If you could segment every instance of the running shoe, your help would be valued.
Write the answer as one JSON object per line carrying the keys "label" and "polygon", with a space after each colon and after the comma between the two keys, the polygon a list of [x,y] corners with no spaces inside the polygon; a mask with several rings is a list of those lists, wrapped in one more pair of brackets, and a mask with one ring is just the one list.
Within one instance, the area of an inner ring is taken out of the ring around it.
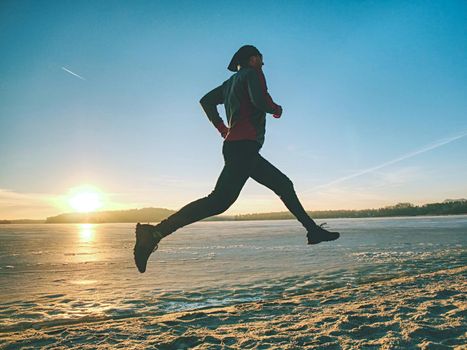
{"label": "running shoe", "polygon": [[332,241],[338,239],[340,236],[339,232],[331,232],[322,227],[328,224],[324,223],[323,223],[319,225],[316,225],[308,230],[307,234],[308,244],[317,244],[326,241]]}
{"label": "running shoe", "polygon": [[157,231],[154,225],[137,223],[136,228],[136,242],[134,248],[134,257],[135,263],[140,273],[144,273],[146,269],[148,259],[152,252],[156,251],[158,247],[158,244],[163,237],[163,234]]}

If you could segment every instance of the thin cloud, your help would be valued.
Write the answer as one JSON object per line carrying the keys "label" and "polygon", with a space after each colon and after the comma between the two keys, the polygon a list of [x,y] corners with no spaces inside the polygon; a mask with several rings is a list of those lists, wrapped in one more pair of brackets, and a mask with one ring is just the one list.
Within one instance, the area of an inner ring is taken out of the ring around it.
{"label": "thin cloud", "polygon": [[429,151],[450,143],[457,140],[467,136],[467,131],[462,133],[448,138],[444,138],[434,142],[434,143],[425,146],[417,150],[413,151],[389,161],[383,163],[379,165],[362,170],[357,172],[334,180],[328,183],[321,185],[315,187],[309,190],[310,191],[329,186],[354,178],[358,177],[365,174],[370,173],[385,167],[399,162]]}
{"label": "thin cloud", "polygon": [[61,67],[62,69],[63,70],[83,80],[87,80],[85,78],[79,75],[64,67]]}

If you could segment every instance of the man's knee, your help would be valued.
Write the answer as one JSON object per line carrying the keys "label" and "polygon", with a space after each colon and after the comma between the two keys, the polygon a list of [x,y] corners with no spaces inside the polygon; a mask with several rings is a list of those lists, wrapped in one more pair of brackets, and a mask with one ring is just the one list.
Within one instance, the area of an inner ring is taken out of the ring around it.
{"label": "man's knee", "polygon": [[211,200],[212,201],[213,209],[215,212],[214,216],[220,214],[224,212],[235,202],[238,197],[237,193],[228,192],[212,191],[208,196]]}
{"label": "man's knee", "polygon": [[275,192],[280,196],[286,195],[290,193],[294,192],[294,187],[293,183],[288,177],[284,175],[285,176],[281,179],[280,183]]}

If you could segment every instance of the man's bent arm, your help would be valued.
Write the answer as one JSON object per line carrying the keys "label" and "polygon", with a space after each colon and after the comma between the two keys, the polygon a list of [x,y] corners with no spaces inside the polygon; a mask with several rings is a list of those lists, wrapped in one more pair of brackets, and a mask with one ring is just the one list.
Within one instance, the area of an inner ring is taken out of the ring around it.
{"label": "man's bent arm", "polygon": [[208,118],[220,133],[221,133],[224,137],[228,130],[219,114],[217,109],[217,105],[225,103],[224,102],[222,85],[209,92],[201,98],[200,103],[202,107]]}
{"label": "man's bent arm", "polygon": [[280,106],[273,102],[273,101],[267,90],[265,78],[262,70],[252,69],[248,73],[247,77],[248,83],[248,92],[251,100],[255,107],[267,113],[274,114],[279,112]]}

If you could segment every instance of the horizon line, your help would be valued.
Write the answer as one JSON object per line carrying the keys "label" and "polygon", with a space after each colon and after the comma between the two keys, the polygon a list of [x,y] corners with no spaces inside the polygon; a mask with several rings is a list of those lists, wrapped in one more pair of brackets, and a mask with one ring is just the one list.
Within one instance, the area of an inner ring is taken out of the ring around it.
{"label": "horizon line", "polygon": [[[112,210],[104,210],[89,212],[67,212],[47,217],[44,219],[30,219],[26,218],[8,219],[0,219],[0,221],[44,221],[52,217],[56,217],[62,215],[68,215],[72,214],[81,215],[90,215],[98,213],[107,212],[129,211],[132,210],[155,209],[159,209],[172,211],[177,212],[178,210],[166,208],[158,207],[145,207],[141,208],[135,208]],[[467,202],[467,198],[463,198],[453,199],[448,198],[440,202],[433,202],[421,204],[414,204],[410,202],[398,202],[394,204],[376,208],[352,209],[332,209],[310,210],[304,210],[310,212],[322,212],[345,211],[356,211],[375,210],[389,208],[399,204],[410,204],[416,207],[432,204],[445,204],[451,202]],[[266,214],[277,213],[291,213],[285,209],[284,211],[255,212],[235,214],[217,215],[220,217],[230,217],[244,215]]]}

